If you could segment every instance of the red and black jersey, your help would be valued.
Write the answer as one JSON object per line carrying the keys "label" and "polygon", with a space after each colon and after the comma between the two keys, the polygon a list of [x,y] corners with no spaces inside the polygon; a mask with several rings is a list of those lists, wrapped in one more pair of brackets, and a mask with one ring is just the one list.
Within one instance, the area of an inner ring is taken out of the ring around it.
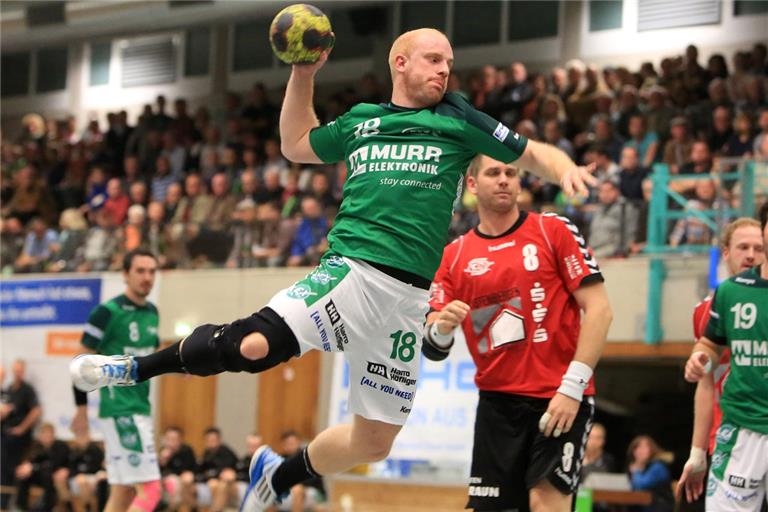
{"label": "red and black jersey", "polygon": [[[714,451],[716,440],[716,433],[722,421],[722,411],[720,407],[720,398],[722,395],[724,385],[729,373],[730,365],[730,350],[725,348],[720,358],[718,366],[715,370],[713,375],[715,390],[713,409],[713,420],[709,435],[709,443],[708,450],[711,455]],[[710,317],[712,296],[710,295],[699,303],[694,309],[693,318],[694,342],[703,336]]]}
{"label": "red and black jersey", "polygon": [[[440,266],[434,280],[430,305],[437,312],[454,299],[463,301],[472,308],[462,324],[470,352],[477,367],[475,380],[479,389],[551,399],[555,393],[575,353],[580,329],[581,312],[572,292],[585,283],[604,280],[597,263],[577,228],[569,219],[553,214],[521,213],[519,219],[506,233],[493,237],[482,234],[476,228],[459,238],[445,248]],[[584,395],[594,395],[594,385],[591,381]]]}

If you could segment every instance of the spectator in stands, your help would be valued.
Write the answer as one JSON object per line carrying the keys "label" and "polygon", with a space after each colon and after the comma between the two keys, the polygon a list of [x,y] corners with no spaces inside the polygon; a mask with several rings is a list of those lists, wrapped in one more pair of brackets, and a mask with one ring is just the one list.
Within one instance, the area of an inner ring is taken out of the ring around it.
{"label": "spectator in stands", "polygon": [[107,197],[107,175],[103,167],[96,165],[91,168],[86,181],[86,202],[81,209],[90,212],[96,211],[103,207]]}
{"label": "spectator in stands", "polygon": [[238,151],[234,146],[226,146],[223,152],[219,169],[219,173],[224,173],[231,182],[238,174],[242,164],[239,160]]}
{"label": "spectator in stands", "polygon": [[645,115],[641,114],[635,114],[630,117],[629,124],[629,130],[630,138],[625,142],[624,147],[634,147],[637,151],[641,164],[645,167],[651,167],[655,161],[659,143],[657,134],[647,130],[647,121]]}
{"label": "spectator in stands", "polygon": [[137,205],[146,206],[149,200],[148,193],[147,184],[143,181],[135,181],[129,185],[129,192],[128,197],[131,205]]}
{"label": "spectator in stands", "polygon": [[43,271],[52,253],[52,251],[57,240],[57,235],[55,230],[49,228],[44,220],[40,217],[35,217],[29,223],[29,227],[21,253],[15,263],[15,272],[39,272]]}
{"label": "spectator in stands", "polygon": [[265,141],[264,148],[265,159],[262,168],[262,174],[266,183],[267,178],[267,174],[274,170],[277,171],[280,177],[280,184],[283,185],[286,181],[289,168],[288,163],[282,155],[280,151],[280,143],[276,138],[272,137]]}
{"label": "spectator in stands", "polygon": [[236,473],[236,484],[230,492],[230,502],[233,498],[237,503],[242,503],[243,499],[250,480],[249,471],[250,462],[254,454],[264,443],[262,436],[255,433],[246,435],[246,454],[238,461],[235,469]]}
{"label": "spectator in stands", "polygon": [[605,451],[606,433],[606,429],[604,425],[596,422],[592,426],[587,440],[586,449],[584,455],[581,477],[582,481],[586,481],[590,473],[608,473],[613,472],[617,469],[614,457]]}
{"label": "spectator in stands", "polygon": [[7,204],[3,205],[2,210],[3,217],[13,216],[17,218],[24,224],[36,217],[41,217],[47,222],[55,221],[55,206],[53,198],[49,190],[42,180],[38,178],[36,168],[31,164],[27,164],[16,173],[13,178],[13,184],[14,192]]}
{"label": "spectator in stands", "polygon": [[169,188],[172,184],[178,182],[177,177],[172,174],[170,164],[168,158],[163,155],[157,157],[155,164],[155,172],[151,182],[151,194],[152,200],[159,201],[164,201]]}
{"label": "spectator in stands", "polygon": [[170,248],[172,244],[170,241],[170,236],[166,227],[165,213],[165,209],[163,204],[157,201],[152,201],[147,208],[147,218],[145,239],[147,248],[154,254],[158,255],[158,263],[160,268],[175,268],[177,260],[177,255],[173,254]]}
{"label": "spectator in stands", "polygon": [[[123,110],[117,113],[108,114],[107,118],[109,127],[104,139],[106,153],[112,167],[120,174],[128,176],[125,166],[125,155],[128,142],[134,129],[128,125],[127,112]],[[133,162],[137,163],[133,157]]]}
{"label": "spectator in stands", "polygon": [[596,167],[593,174],[598,180],[607,179],[614,179],[618,177],[621,168],[610,158],[610,155],[606,148],[597,144],[590,147],[584,155],[584,160],[586,164],[594,163]]}
{"label": "spectator in stands", "polygon": [[83,435],[76,435],[68,460],[69,474],[69,488],[72,506],[75,512],[84,512],[92,509],[91,505],[95,497],[99,497],[97,510],[102,510],[107,500],[107,489],[106,472],[104,468],[104,451],[98,444],[92,441],[87,432]]}
{"label": "spectator in stands", "polygon": [[690,160],[691,149],[693,144],[693,141],[689,134],[688,119],[682,116],[679,116],[672,119],[670,129],[671,137],[664,147],[663,162],[669,165],[671,174],[677,174],[683,165],[687,164]]}
{"label": "spectator in stands", "polygon": [[257,213],[257,219],[259,226],[259,236],[257,244],[253,247],[253,254],[256,259],[257,266],[264,266],[271,267],[284,266],[292,244],[293,239],[297,229],[297,222],[292,218],[282,218],[278,203],[272,202],[258,206]]}
{"label": "spectator in stands", "polygon": [[640,113],[638,102],[638,93],[636,88],[631,85],[625,85],[622,89],[619,98],[619,108],[615,115],[615,125],[619,135],[626,140],[630,138],[629,126],[631,117]]}
{"label": "spectator in stands", "polygon": [[732,135],[723,147],[723,155],[727,157],[744,157],[749,158],[753,155],[754,145],[754,140],[752,120],[749,113],[745,112],[739,112],[736,116],[733,124],[734,130]]}
{"label": "spectator in stands", "polygon": [[104,211],[111,216],[112,223],[119,226],[125,222],[127,215],[128,209],[131,203],[129,197],[124,194],[120,178],[112,178],[107,181],[106,196],[103,206]]}
{"label": "spectator in stands", "polygon": [[760,112],[758,118],[758,125],[759,131],[754,140],[753,147],[753,155],[760,155],[760,148],[765,138],[768,138],[768,107],[764,107]]}
{"label": "spectator in stands", "polygon": [[[4,399],[0,413],[0,442],[2,463],[0,467],[1,485],[6,488],[12,486],[15,478],[15,471],[32,442],[32,429],[42,414],[35,389],[25,381],[26,363],[18,358],[12,365],[13,382],[3,390]],[[9,494],[3,492],[0,501],[0,507],[4,510],[8,509]]]}
{"label": "spectator in stands", "polygon": [[568,93],[568,76],[565,69],[561,67],[554,67],[550,74],[550,91],[558,96],[563,102],[567,97]]}
{"label": "spectator in stands", "polygon": [[189,224],[194,224],[199,225],[205,223],[210,213],[212,205],[212,198],[206,193],[205,186],[200,175],[195,174],[191,174],[185,179],[184,186],[185,195],[181,199],[173,217],[172,222],[176,225],[180,225],[185,226]]}
{"label": "spectator in stands", "polygon": [[257,205],[275,201],[280,202],[282,198],[283,190],[280,180],[280,170],[272,168],[264,172],[264,186],[257,190],[255,196]]}
{"label": "spectator in stands", "polygon": [[667,99],[667,89],[657,85],[650,88],[648,92],[648,97],[646,114],[648,130],[651,133],[656,133],[659,139],[665,141],[669,138],[671,121],[675,116],[675,109],[668,104]]}
{"label": "spectator in stands", "polygon": [[213,176],[211,183],[211,189],[212,193],[210,210],[204,223],[208,230],[223,231],[229,227],[237,201],[236,197],[231,193],[230,186],[230,177],[225,173],[220,173]]}
{"label": "spectator in stands", "polygon": [[273,134],[276,126],[279,114],[279,109],[273,104],[269,100],[265,85],[259,82],[254,84],[248,96],[248,103],[243,109],[241,115],[250,122],[250,126],[260,138],[265,138]]}
{"label": "spectator in stands", "polygon": [[195,120],[188,115],[187,102],[185,98],[177,98],[174,102],[174,118],[171,125],[172,131],[177,137],[182,146],[189,145],[194,139],[198,138],[195,126]]}
{"label": "spectator in stands", "polygon": [[671,512],[674,508],[674,499],[671,487],[671,478],[668,465],[671,461],[671,454],[662,451],[656,442],[650,436],[637,436],[630,442],[627,452],[628,468],[632,490],[642,490],[651,491],[653,500],[651,505],[639,507],[635,510],[639,512]]}
{"label": "spectator in stands", "polygon": [[610,116],[601,114],[595,118],[594,129],[594,143],[605,148],[609,155],[612,161],[617,162],[619,161],[624,142],[623,139],[616,134]]}
{"label": "spectator in stands", "polygon": [[183,441],[182,431],[177,427],[168,427],[164,432],[158,458],[162,477],[163,487],[166,494],[168,507],[174,509],[183,502],[188,505],[194,504],[194,488],[196,464],[195,456],[191,447]]}
{"label": "spectator in stands", "polygon": [[125,254],[146,244],[146,209],[140,205],[133,205],[128,209],[127,222],[118,230],[119,245],[119,252],[117,257],[121,257]]}
{"label": "spectator in stands", "polygon": [[158,95],[156,98],[156,109],[153,113],[150,119],[150,124],[153,130],[160,132],[162,132],[170,128],[173,122],[173,118],[166,113],[166,98],[162,95]]}
{"label": "spectator in stands", "polygon": [[598,195],[599,203],[593,214],[590,224],[589,244],[597,257],[607,257],[626,256],[629,252],[629,247],[633,240],[638,221],[637,210],[634,206],[621,196],[618,181],[614,179],[607,179],[600,182]]}
{"label": "spectator in stands", "polygon": [[178,178],[182,177],[186,168],[187,153],[185,147],[179,144],[176,132],[172,130],[168,130],[162,133],[162,150],[161,155],[167,157],[170,167],[170,174]]}
{"label": "spectator in stands", "polygon": [[46,270],[50,272],[71,272],[75,270],[78,258],[86,238],[88,227],[87,221],[79,210],[74,208],[69,208],[61,213],[59,224],[60,229],[57,240],[52,244],[51,249],[50,263]]}
{"label": "spectator in stands", "polygon": [[0,266],[3,274],[11,273],[16,260],[21,253],[24,246],[25,237],[23,227],[18,218],[14,217],[0,218]]}
{"label": "spectator in stands", "polygon": [[646,177],[650,174],[651,170],[646,167],[641,167],[636,148],[624,148],[621,153],[621,166],[618,174],[619,182],[619,190],[624,198],[636,205],[643,201],[643,189],[642,184]]}
{"label": "spectator in stands", "polygon": [[165,212],[165,222],[170,222],[175,216],[182,198],[183,196],[183,192],[181,184],[177,182],[173,182],[169,186],[164,200],[155,198],[153,197],[153,201],[161,202],[163,204]]}
{"label": "spectator in stands", "polygon": [[287,262],[287,266],[310,266],[317,265],[322,254],[327,248],[327,242],[328,224],[320,204],[315,198],[307,196],[301,200],[301,211],[302,217],[299,223],[291,248],[291,255]]}
{"label": "spectator in stands", "polygon": [[339,203],[331,191],[328,176],[324,171],[319,170],[312,173],[309,190],[308,194],[317,199],[323,209],[332,208],[338,208]]}
{"label": "spectator in stands", "polygon": [[711,153],[708,145],[704,142],[697,141],[692,144],[689,161],[680,168],[679,174],[708,174],[712,172],[712,165],[713,165]]}
{"label": "spectator in stands", "polygon": [[[256,198],[256,194],[259,187],[255,169],[247,168],[240,174],[239,182],[237,200],[241,201],[245,199],[250,199],[255,202]],[[246,153],[254,154],[253,150],[246,150]]]}
{"label": "spectator in stands", "polygon": [[525,65],[520,62],[513,62],[509,68],[510,74],[510,81],[500,92],[499,107],[500,105],[500,120],[509,126],[514,125],[521,116],[523,108],[534,98],[534,90],[528,78],[528,74]]}
{"label": "spectator in stands", "polygon": [[753,75],[764,77],[768,75],[768,49],[765,43],[759,42],[753,46],[751,53],[751,71]]}
{"label": "spectator in stands", "polygon": [[729,96],[734,102],[738,102],[743,101],[746,97],[746,84],[750,77],[749,73],[750,61],[750,57],[748,52],[738,51],[733,54],[733,71],[726,80]]}
{"label": "spectator in stands", "polygon": [[745,83],[745,99],[736,102],[736,106],[739,111],[750,113],[756,112],[766,104],[765,83],[765,78],[762,78],[754,76],[748,76]]}
{"label": "spectator in stands", "polygon": [[256,220],[257,208],[256,203],[250,198],[245,198],[238,202],[232,215],[233,225],[231,231],[233,238],[233,244],[225,266],[229,268],[249,268],[255,266],[254,250],[257,243],[258,243],[260,230]]}
{"label": "spectator in stands", "polygon": [[543,136],[544,142],[546,142],[557,147],[566,153],[571,159],[575,159],[575,153],[574,148],[571,142],[563,136],[558,122],[554,120],[550,120],[545,123],[543,127]]}
{"label": "spectator in stands", "polygon": [[69,446],[64,442],[56,439],[54,426],[50,423],[43,423],[38,430],[37,439],[33,442],[29,453],[25,459],[15,470],[17,485],[16,507],[23,511],[30,510],[29,496],[30,486],[35,485],[43,488],[41,510],[53,510],[59,500],[68,501],[69,455]]}
{"label": "spectator in stands", "polygon": [[118,245],[118,241],[115,235],[116,228],[112,222],[111,217],[101,210],[95,213],[95,225],[90,228],[87,233],[82,253],[82,261],[78,261],[77,272],[101,271],[108,270],[113,264]]}
{"label": "spectator in stands", "polygon": [[235,481],[235,468],[238,462],[236,454],[226,444],[222,443],[220,430],[215,427],[209,427],[205,433],[205,450],[198,466],[196,475],[197,485],[197,501],[199,506],[208,506],[211,512],[219,512],[226,506],[228,495],[227,491],[228,483]]}
{"label": "spectator in stands", "polygon": [[[670,244],[674,247],[684,244],[692,245],[703,244],[709,244],[713,235],[712,230],[697,216],[692,214],[687,217],[678,220],[670,235]],[[694,198],[688,201],[685,207],[685,211],[701,211],[714,209],[717,193],[717,189],[713,180],[701,180],[695,181]]]}
{"label": "spectator in stands", "polygon": [[712,113],[712,129],[707,139],[710,151],[714,154],[719,155],[723,153],[724,147],[732,137],[733,133],[733,126],[731,110],[723,106],[718,106]]}

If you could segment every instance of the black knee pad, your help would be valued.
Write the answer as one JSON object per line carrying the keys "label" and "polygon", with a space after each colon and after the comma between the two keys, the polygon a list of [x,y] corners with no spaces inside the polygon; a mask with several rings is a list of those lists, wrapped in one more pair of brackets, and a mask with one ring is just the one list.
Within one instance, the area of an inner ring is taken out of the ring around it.
{"label": "black knee pad", "polygon": [[[299,346],[295,336],[283,319],[270,308],[265,308],[250,316],[225,325],[206,324],[197,328],[185,339],[180,354],[186,370],[191,374],[204,376],[217,374],[224,371],[257,373],[271,368],[299,354]],[[243,338],[254,332],[260,332],[267,339],[269,348],[268,355],[260,360],[250,360],[241,355],[240,346]]]}

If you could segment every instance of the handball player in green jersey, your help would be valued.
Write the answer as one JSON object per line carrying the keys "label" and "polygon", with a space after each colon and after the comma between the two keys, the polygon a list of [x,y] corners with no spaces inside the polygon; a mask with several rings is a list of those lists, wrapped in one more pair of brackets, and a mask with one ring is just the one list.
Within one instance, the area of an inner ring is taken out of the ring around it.
{"label": "handball player in green jersey", "polygon": [[94,386],[131,385],[171,371],[210,376],[225,371],[257,373],[311,350],[343,352],[350,368],[349,424],[334,426],[320,433],[307,447],[285,461],[265,446],[254,455],[251,466],[251,483],[243,503],[243,510],[264,510],[295,484],[316,476],[341,472],[356,465],[386,459],[395,438],[411,411],[419,369],[419,359],[430,284],[440,262],[455,199],[459,196],[466,167],[479,152],[506,163],[511,162],[561,186],[566,194],[586,193],[586,184],[594,184],[589,168],[576,166],[561,150],[529,140],[476,109],[459,95],[445,92],[453,62],[453,52],[447,37],[435,29],[420,29],[401,34],[393,44],[388,59],[394,87],[390,103],[357,105],[328,125],[320,126],[313,108],[314,77],[327,60],[327,53],[315,64],[292,66],[280,118],[281,151],[291,161],[307,163],[345,162],[348,170],[340,210],[328,236],[329,248],[318,266],[304,279],[277,293],[269,303],[251,316],[225,325],[202,325],[178,344],[150,356],[122,360],[92,356],[73,369]]}
{"label": "handball player in green jersey", "polygon": [[[712,299],[710,318],[703,336],[697,342],[685,368],[685,378],[690,382],[697,382],[711,372],[725,347],[730,349],[731,354],[729,375],[724,384],[720,402],[722,417],[716,436],[706,489],[706,508],[707,512],[760,511],[765,499],[768,485],[768,260],[763,263],[728,279],[719,285]],[[761,226],[764,242],[763,247],[768,258],[768,202],[761,211]]]}

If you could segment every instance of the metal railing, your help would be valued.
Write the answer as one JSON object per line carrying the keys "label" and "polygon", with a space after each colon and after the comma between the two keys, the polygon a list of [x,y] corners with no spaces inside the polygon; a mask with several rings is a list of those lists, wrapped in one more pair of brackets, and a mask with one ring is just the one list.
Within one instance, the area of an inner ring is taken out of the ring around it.
{"label": "metal railing", "polygon": [[[653,185],[648,214],[647,244],[644,251],[650,258],[645,342],[651,344],[660,343],[664,335],[661,321],[663,285],[667,274],[665,260],[683,255],[710,253],[710,274],[710,286],[716,286],[716,268],[719,261],[719,249],[716,240],[720,227],[740,216],[755,217],[756,173],[761,176],[768,174],[768,163],[737,159],[721,159],[712,173],[676,175],[671,174],[667,164],[655,164],[650,179]],[[720,201],[720,207],[702,210],[689,208],[689,202],[683,195],[669,188],[672,183],[684,181],[713,179],[719,181],[718,195],[723,192],[722,184],[734,185],[729,189],[739,191],[737,208],[733,206],[735,194],[728,203]],[[686,244],[673,246],[668,243],[671,222],[693,217],[713,231],[712,242],[707,244]],[[669,208],[671,203],[679,205],[680,209]],[[768,192],[762,183],[758,188],[763,192]]]}

